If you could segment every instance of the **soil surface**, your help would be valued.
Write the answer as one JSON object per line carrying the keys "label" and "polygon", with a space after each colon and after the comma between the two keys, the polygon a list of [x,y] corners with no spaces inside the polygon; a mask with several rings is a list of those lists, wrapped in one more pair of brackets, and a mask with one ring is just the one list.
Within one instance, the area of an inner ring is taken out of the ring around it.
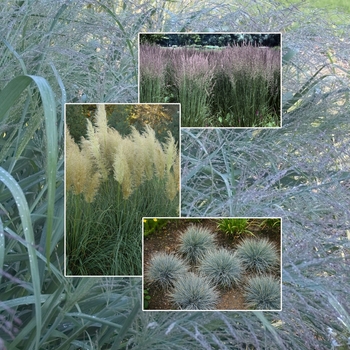
{"label": "soil surface", "polygon": [[[219,219],[197,219],[183,218],[179,219],[175,218],[167,221],[166,225],[144,238],[144,267],[143,276],[145,276],[151,257],[157,252],[175,253],[179,244],[179,237],[185,231],[188,226],[195,225],[208,228],[212,231],[216,238],[217,246],[225,249],[234,251],[236,247],[242,239],[249,237],[254,238],[251,233],[246,233],[236,236],[222,232],[217,227]],[[244,302],[243,289],[243,285],[253,274],[246,271],[243,276],[242,283],[239,287],[228,289],[218,289],[220,297],[216,309],[219,310],[247,310]],[[144,278],[144,290],[147,290],[149,298],[147,310],[176,310],[176,307],[170,302],[168,293],[161,290],[150,284]],[[281,256],[281,232],[280,227],[276,228],[258,227],[264,219],[249,219],[248,230],[254,234],[256,238],[265,237],[274,243]],[[280,279],[281,277],[281,263],[273,274]]]}

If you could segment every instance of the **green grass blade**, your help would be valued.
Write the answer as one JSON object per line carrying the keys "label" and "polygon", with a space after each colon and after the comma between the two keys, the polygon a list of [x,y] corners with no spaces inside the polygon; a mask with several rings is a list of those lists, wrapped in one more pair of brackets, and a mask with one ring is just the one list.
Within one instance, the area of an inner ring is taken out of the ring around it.
{"label": "green grass blade", "polygon": [[[40,76],[28,76],[19,76],[11,80],[7,85],[0,93],[0,121],[6,114],[10,108],[14,105],[21,94],[29,85],[33,80],[39,90],[44,111],[46,138],[46,145],[47,165],[46,172],[48,187],[48,201],[47,224],[46,254],[49,262],[50,246],[53,225],[54,203],[56,184],[57,156],[58,149],[56,115],[56,105],[53,92],[47,81],[41,77]],[[24,147],[20,147],[21,151],[16,155],[18,158]],[[31,138],[33,135],[27,135],[25,139]],[[31,130],[31,134],[35,133],[35,130]]]}
{"label": "green grass blade", "polygon": [[16,57],[20,64],[23,71],[23,74],[27,75],[27,70],[23,60],[22,58],[8,41],[3,38],[1,38],[1,39],[5,45],[14,56]]}
{"label": "green grass blade", "polygon": [[[28,259],[28,255],[26,254],[9,254],[11,255],[7,255],[5,261],[7,262],[20,261],[24,261]],[[65,282],[65,278],[62,274],[60,270],[56,268],[53,264],[50,264],[50,270],[60,283],[64,283]],[[25,241],[18,235],[8,227],[6,227],[5,230],[9,235],[11,237],[16,241],[17,241],[25,245]],[[47,261],[46,257],[36,250],[36,254],[38,258],[48,264],[51,262]]]}
{"label": "green grass blade", "polygon": [[[5,243],[4,230],[2,221],[0,216],[0,271],[3,271],[3,267],[5,254]],[[1,284],[1,279],[2,277],[0,273],[0,275],[0,282]]]}
{"label": "green grass blade", "polygon": [[[46,140],[47,144],[46,145],[47,165],[46,172],[48,188],[48,196],[47,223],[46,246],[46,253],[47,261],[49,261],[51,246],[51,240],[53,227],[54,209],[55,202],[56,182],[57,163],[58,145],[56,113],[56,104],[53,92],[49,84],[44,78],[36,76],[30,76],[31,78],[36,84],[40,92],[43,105],[45,122]],[[50,266],[48,262],[48,267]]]}
{"label": "green grass blade", "polygon": [[119,349],[120,345],[128,330],[138,313],[139,313],[141,306],[140,302],[137,300],[134,307],[125,321],[114,342],[111,348],[111,350],[115,350]]}
{"label": "green grass blade", "polygon": [[34,292],[35,304],[36,339],[36,349],[39,345],[41,326],[42,322],[41,305],[41,295],[39,275],[37,256],[36,255],[34,235],[30,215],[28,204],[22,190],[14,178],[7,171],[0,167],[0,181],[4,183],[8,187],[12,194],[17,206],[21,219],[24,235],[27,242],[27,246],[29,258],[30,270],[32,278],[32,283]]}
{"label": "green grass blade", "polygon": [[312,77],[302,86],[298,92],[294,94],[292,98],[291,98],[284,104],[282,108],[283,112],[286,112],[302,98],[316,85],[321,81],[329,76],[331,76],[332,75],[328,74],[322,76],[316,80],[315,81],[316,76],[320,73],[322,69],[326,67],[328,65],[324,65],[314,73]]}
{"label": "green grass blade", "polygon": [[338,313],[339,315],[338,320],[346,327],[349,332],[350,330],[350,315],[340,303],[337,299],[332,293],[328,292],[326,292],[328,295],[328,300],[329,302],[332,306]]}
{"label": "green grass blade", "polygon": [[31,83],[31,79],[27,76],[18,76],[10,81],[3,90],[0,91],[0,123],[4,120],[7,113],[11,107],[15,104],[17,100],[24,90]]}
{"label": "green grass blade", "polygon": [[266,329],[271,333],[275,340],[278,345],[279,343],[280,349],[284,349],[286,347],[284,347],[282,339],[278,335],[276,330],[266,318],[263,312],[261,311],[253,311],[253,313],[261,322]]}
{"label": "green grass blade", "polygon": [[[54,95],[52,90],[46,79],[36,76],[27,75],[25,76],[19,76],[11,80],[7,85],[0,93],[0,122],[15,103],[23,91],[28,87],[31,82],[34,82],[39,90],[44,111],[46,138],[46,147],[47,165],[46,172],[48,188],[47,194],[48,198],[47,224],[46,251],[47,261],[49,261],[53,224],[54,208],[56,185],[57,156],[58,150],[56,112],[56,104]],[[19,153],[15,156],[19,157]],[[35,131],[31,130],[33,134]]]}
{"label": "green grass blade", "polygon": [[[25,296],[27,297],[22,297],[14,299],[11,299],[1,302],[9,308],[14,308],[23,305],[35,304],[36,301],[35,296]],[[47,302],[48,299],[52,298],[52,294],[41,294],[40,297],[40,302],[43,303]],[[60,302],[66,299],[63,293],[59,298],[59,302]]]}
{"label": "green grass blade", "polygon": [[[59,74],[56,68],[52,62],[50,65],[54,73],[56,79],[58,83],[61,90],[61,120],[59,121],[58,128],[58,135],[60,138],[63,137],[64,117],[65,110],[64,108],[65,104],[67,101],[67,95],[65,87],[60,75]],[[58,140],[61,141],[61,140],[62,139]]]}
{"label": "green grass blade", "polygon": [[66,316],[69,317],[77,317],[79,320],[84,319],[88,321],[95,323],[95,322],[107,325],[117,329],[118,328],[120,328],[120,325],[109,321],[98,317],[94,315],[90,315],[82,313],[67,313]]}

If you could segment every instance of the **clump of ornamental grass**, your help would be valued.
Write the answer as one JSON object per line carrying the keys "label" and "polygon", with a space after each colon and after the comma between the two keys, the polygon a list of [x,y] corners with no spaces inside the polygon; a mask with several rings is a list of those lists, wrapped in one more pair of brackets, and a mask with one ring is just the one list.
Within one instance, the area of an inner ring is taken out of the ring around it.
{"label": "clump of ornamental grass", "polygon": [[179,252],[184,255],[187,260],[190,264],[197,264],[208,252],[216,248],[215,241],[215,237],[209,229],[193,225],[188,227],[184,233],[180,237]]}
{"label": "clump of ornamental grass", "polygon": [[261,48],[251,45],[235,46],[227,46],[218,50],[198,50],[187,47],[173,49],[154,45],[148,45],[140,44],[140,100],[147,102],[180,102],[182,106],[182,126],[238,126],[245,127],[279,125],[280,98],[281,94],[280,79],[280,51],[273,48]]}
{"label": "clump of ornamental grass", "polygon": [[93,123],[88,120],[86,138],[82,137],[79,145],[71,138],[67,127],[66,156],[67,220],[67,269],[69,274],[78,275],[117,275],[140,275],[140,255],[141,235],[134,234],[139,230],[140,213],[151,216],[158,214],[165,216],[175,214],[178,206],[176,199],[179,188],[179,159],[176,143],[170,132],[166,140],[161,143],[157,138],[153,129],[147,125],[142,132],[131,127],[131,133],[124,138],[114,128],[108,127],[105,106],[99,103]]}
{"label": "clump of ornamental grass", "polygon": [[195,275],[192,271],[181,276],[174,284],[174,288],[170,294],[170,298],[175,305],[180,309],[185,310],[210,310],[214,309],[218,300],[218,293],[212,285],[211,287],[209,280],[204,277]]}
{"label": "clump of ornamental grass", "polygon": [[174,81],[178,91],[178,100],[182,106],[182,126],[191,127],[200,126],[204,126],[209,114],[208,106],[211,94],[214,68],[210,66],[208,59],[202,55],[188,53],[192,50],[184,49],[180,49],[175,52],[173,59],[174,75]]}
{"label": "clump of ornamental grass", "polygon": [[166,290],[173,286],[174,282],[180,277],[187,272],[188,269],[184,262],[174,254],[158,253],[152,256],[149,267],[146,272],[146,279],[151,283],[162,289]]}
{"label": "clump of ornamental grass", "polygon": [[264,116],[261,111],[267,111],[274,112],[276,124],[278,121],[277,117],[280,109],[279,100],[273,97],[280,96],[280,82],[279,78],[280,66],[280,56],[279,52],[270,48],[263,49],[250,45],[246,46],[234,46],[226,47],[222,53],[222,67],[225,68],[230,80],[232,88],[231,97],[235,102],[231,104],[231,110],[233,126],[262,126],[264,122]]}
{"label": "clump of ornamental grass", "polygon": [[237,285],[241,278],[242,273],[243,269],[240,259],[226,249],[218,249],[207,253],[200,263],[199,270],[200,274],[206,276],[214,285],[218,285],[227,288]]}
{"label": "clump of ornamental grass", "polygon": [[281,292],[280,282],[271,275],[265,275],[261,276],[256,276],[249,279],[246,286],[244,288],[244,294],[246,303],[249,308],[260,310],[279,310],[281,306]]}
{"label": "clump of ornamental grass", "polygon": [[140,46],[140,65],[143,69],[140,72],[140,102],[145,102],[149,103],[156,102],[163,102],[164,97],[165,81],[165,75],[166,63],[164,57],[165,50],[155,45],[150,45],[144,44]]}
{"label": "clump of ornamental grass", "polygon": [[250,239],[244,239],[238,246],[236,251],[237,257],[241,259],[243,266],[248,270],[255,271],[259,273],[264,273],[273,269],[277,266],[279,261],[279,257],[276,249],[274,245],[268,240],[264,238],[258,239]]}

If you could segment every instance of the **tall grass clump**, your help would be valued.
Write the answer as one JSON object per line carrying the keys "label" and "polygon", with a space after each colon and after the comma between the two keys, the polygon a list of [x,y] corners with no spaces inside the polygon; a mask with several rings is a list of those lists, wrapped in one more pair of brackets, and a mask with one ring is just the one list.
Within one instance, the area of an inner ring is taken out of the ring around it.
{"label": "tall grass clump", "polygon": [[67,265],[68,273],[75,275],[116,275],[141,275],[141,232],[140,225],[142,216],[169,215],[176,215],[178,208],[178,192],[179,176],[177,147],[171,133],[162,145],[156,138],[154,130],[148,126],[140,133],[133,127],[128,137],[122,137],[115,129],[108,127],[104,104],[97,107],[94,125],[87,119],[87,138],[82,137],[79,145],[73,142],[67,127],[66,158],[66,179],[67,201],[66,229]]}
{"label": "tall grass clump", "polygon": [[267,239],[263,238],[257,239],[250,239],[245,239],[237,246],[236,253],[237,257],[241,259],[243,266],[248,270],[255,271],[259,273],[264,273],[272,270],[277,266],[279,261],[279,257],[276,249],[274,245]]}
{"label": "tall grass clump", "polygon": [[[220,54],[220,60],[221,64],[217,66],[217,80],[214,86],[214,94],[222,97],[217,106],[220,110],[223,120],[224,126],[252,127],[253,126],[280,126],[280,57],[280,51],[272,48],[261,48],[250,45],[243,46],[229,46],[224,48]],[[216,57],[218,53],[214,53]]]}
{"label": "tall grass clump", "polygon": [[248,307],[257,310],[279,310],[281,307],[281,287],[280,282],[270,275],[264,275],[260,276],[257,276],[250,278],[244,288],[245,292],[245,297],[246,303]]}
{"label": "tall grass clump", "polygon": [[[136,38],[122,30],[126,24],[133,25],[135,30],[141,29],[140,14],[134,16],[131,8],[118,10],[118,16],[102,6],[98,8],[65,1],[54,2],[26,1],[1,3],[0,50],[0,286],[0,349],[62,349],[82,347],[99,348],[117,346],[130,330],[126,325],[131,325],[140,309],[138,295],[140,291],[140,280],[64,278],[64,225],[64,106],[66,102],[76,102],[80,100],[137,102],[137,83]],[[113,332],[118,328],[118,338]]]}
{"label": "tall grass clump", "polygon": [[140,85],[139,89],[140,93],[140,102],[146,102],[148,103],[164,101],[165,96],[166,72],[166,63],[164,55],[164,50],[154,45],[142,45],[139,52],[140,62],[139,64],[144,68],[140,73]]}
{"label": "tall grass clump", "polygon": [[218,300],[218,293],[215,289],[205,277],[198,276],[191,272],[188,272],[174,282],[174,287],[170,294],[170,298],[177,307],[182,310],[210,310],[214,309],[216,304]]}
{"label": "tall grass clump", "polygon": [[210,117],[208,107],[211,95],[213,72],[213,67],[210,66],[207,58],[192,52],[188,52],[188,49],[184,48],[185,49],[179,49],[173,52],[172,62],[174,73],[174,77],[173,77],[178,93],[178,100],[181,104],[182,110],[181,119],[183,127],[193,127],[204,126],[204,124],[208,119]]}
{"label": "tall grass clump", "polygon": [[192,265],[198,264],[201,259],[210,251],[216,248],[215,241],[215,237],[209,229],[192,225],[185,230],[180,237],[179,252],[184,255],[187,261]]}
{"label": "tall grass clump", "polygon": [[152,284],[155,284],[159,288],[166,290],[173,286],[175,281],[186,273],[188,269],[182,260],[173,254],[159,253],[153,255],[150,261],[150,264],[146,272],[146,280]]}
{"label": "tall grass clump", "polygon": [[230,288],[239,283],[242,277],[243,269],[240,259],[230,252],[225,249],[220,249],[208,252],[205,256],[200,262],[199,269],[200,274],[205,276],[214,284],[226,288]]}

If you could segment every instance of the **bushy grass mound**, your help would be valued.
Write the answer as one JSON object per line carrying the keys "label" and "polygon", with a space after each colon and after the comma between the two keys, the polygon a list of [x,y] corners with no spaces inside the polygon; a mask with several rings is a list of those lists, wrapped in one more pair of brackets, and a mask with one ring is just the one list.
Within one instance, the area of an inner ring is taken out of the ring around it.
{"label": "bushy grass mound", "polygon": [[159,253],[152,256],[149,266],[146,273],[146,278],[149,282],[154,284],[162,289],[169,289],[179,277],[186,273],[188,269],[182,260],[173,254]]}
{"label": "bushy grass mound", "polygon": [[229,127],[280,126],[280,112],[281,92],[280,79],[281,73],[280,54],[280,48],[261,48],[250,45],[239,46],[233,45],[225,47],[219,50],[198,50],[190,47],[170,48],[146,44],[140,44],[140,102],[179,102],[182,106],[182,126],[189,127],[219,126]]}
{"label": "bushy grass mound", "polygon": [[264,273],[273,269],[276,267],[279,261],[279,257],[276,249],[274,245],[268,240],[264,238],[258,239],[254,239],[250,238],[248,239],[244,239],[238,246],[236,251],[237,255],[241,260],[244,267],[248,270],[255,271],[259,273]]}
{"label": "bushy grass mound", "polygon": [[244,287],[245,293],[245,298],[247,306],[254,309],[261,310],[279,310],[281,307],[281,287],[280,282],[275,277],[268,275],[261,276],[256,276],[249,279],[246,286]]}
{"label": "bushy grass mound", "polygon": [[209,229],[193,225],[188,228],[180,237],[179,252],[184,255],[187,261],[191,264],[198,264],[201,259],[205,256],[205,254],[216,247],[215,242],[215,237]]}
{"label": "bushy grass mound", "polygon": [[208,252],[205,256],[200,262],[199,269],[199,273],[205,276],[215,285],[229,288],[239,283],[242,276],[243,268],[240,259],[236,257],[233,253],[225,249],[222,248],[220,249]]}
{"label": "bushy grass mound", "polygon": [[210,310],[215,309],[215,306],[218,300],[218,294],[214,287],[212,287],[209,281],[205,278],[197,275],[191,272],[189,272],[178,279],[174,284],[174,288],[170,294],[171,301],[180,309],[185,310]]}

